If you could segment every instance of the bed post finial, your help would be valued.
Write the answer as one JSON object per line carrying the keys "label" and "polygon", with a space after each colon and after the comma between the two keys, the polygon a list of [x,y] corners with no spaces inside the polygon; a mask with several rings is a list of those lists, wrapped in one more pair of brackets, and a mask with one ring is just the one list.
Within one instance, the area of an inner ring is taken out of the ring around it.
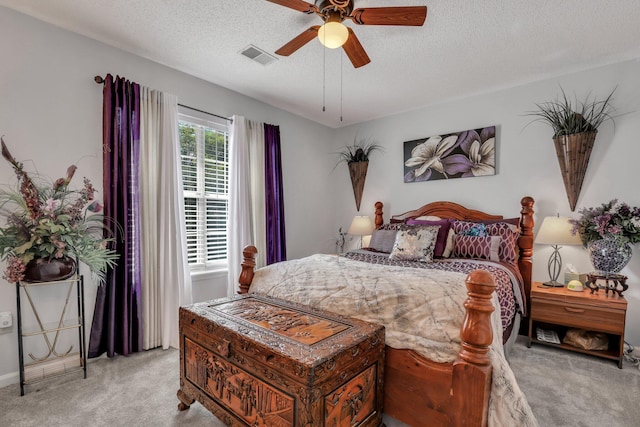
{"label": "bed post finial", "polygon": [[241,264],[242,270],[239,279],[240,290],[239,288],[238,294],[244,294],[248,293],[251,284],[254,276],[254,270],[256,265],[255,261],[255,257],[257,253],[257,247],[250,245],[243,248],[243,260]]}
{"label": "bed post finial", "polygon": [[[450,426],[473,426],[486,427],[488,418],[488,404],[490,392],[492,368],[489,353],[489,347],[493,340],[492,326],[490,317],[494,309],[492,302],[492,295],[496,287],[492,273],[482,270],[474,270],[467,276],[466,283],[468,291],[468,297],[465,303],[466,314],[461,329],[461,348],[457,360],[453,363],[452,392],[452,407],[456,408],[451,417]],[[469,396],[475,397],[469,400]]]}
{"label": "bed post finial", "polygon": [[526,196],[521,199],[521,212],[520,224],[521,232],[518,241],[519,252],[518,263],[518,267],[523,279],[524,288],[526,296],[527,305],[525,315],[529,316],[529,298],[532,280],[532,262],[534,238],[533,227],[534,229],[534,200],[531,196]]}
{"label": "bed post finial", "polygon": [[377,201],[374,206],[375,206],[375,217],[374,219],[375,229],[379,229],[383,224],[384,223],[383,214],[382,207],[383,209],[383,203],[379,201]]}
{"label": "bed post finial", "polygon": [[468,297],[464,304],[466,309],[466,313],[461,330],[461,337],[462,349],[459,355],[460,359],[476,365],[490,365],[490,360],[488,355],[489,347],[493,339],[490,317],[494,309],[492,302],[492,294],[496,286],[492,274],[484,270],[474,270],[467,276],[466,283],[468,293]]}

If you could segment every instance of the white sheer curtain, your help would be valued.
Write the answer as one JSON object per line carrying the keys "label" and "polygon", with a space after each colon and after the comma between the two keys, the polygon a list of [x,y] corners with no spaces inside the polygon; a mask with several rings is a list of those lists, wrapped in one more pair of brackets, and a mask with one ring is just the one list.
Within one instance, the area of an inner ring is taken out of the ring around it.
{"label": "white sheer curtain", "polygon": [[238,288],[238,279],[241,271],[242,249],[247,245],[252,244],[258,248],[258,256],[255,263],[257,268],[265,265],[266,257],[266,227],[264,177],[264,123],[247,120],[242,116],[235,115],[233,119],[229,141],[229,210],[227,227],[228,275],[227,295],[235,295]]}
{"label": "white sheer curtain", "polygon": [[177,97],[141,86],[140,145],[140,175],[141,263],[143,307],[143,348],[148,349],[161,346],[166,350],[169,346],[179,348],[178,325],[179,306],[192,303],[191,280],[186,253],[185,217],[178,124]]}

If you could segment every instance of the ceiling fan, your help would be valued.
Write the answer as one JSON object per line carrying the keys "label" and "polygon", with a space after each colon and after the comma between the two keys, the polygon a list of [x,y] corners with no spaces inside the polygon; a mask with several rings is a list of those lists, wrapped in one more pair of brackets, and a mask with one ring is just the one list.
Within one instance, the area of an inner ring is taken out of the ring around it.
{"label": "ceiling fan", "polygon": [[316,13],[325,23],[321,26],[313,26],[301,33],[279,49],[275,53],[282,56],[289,56],[316,37],[327,47],[332,48],[342,47],[356,69],[369,63],[370,59],[352,29],[341,24],[346,19],[351,19],[353,23],[360,25],[387,25],[410,26],[423,26],[427,13],[427,6],[389,7],[375,7],[354,9],[353,0],[316,0],[314,5],[303,0],[266,0],[307,14]]}

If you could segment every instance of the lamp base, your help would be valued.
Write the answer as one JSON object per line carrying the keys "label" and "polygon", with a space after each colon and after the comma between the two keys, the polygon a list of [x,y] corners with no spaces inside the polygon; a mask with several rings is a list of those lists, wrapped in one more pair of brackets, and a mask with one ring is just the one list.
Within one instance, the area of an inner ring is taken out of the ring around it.
{"label": "lamp base", "polygon": [[555,281],[551,280],[551,281],[544,282],[541,284],[545,287],[564,287],[565,285],[565,284]]}

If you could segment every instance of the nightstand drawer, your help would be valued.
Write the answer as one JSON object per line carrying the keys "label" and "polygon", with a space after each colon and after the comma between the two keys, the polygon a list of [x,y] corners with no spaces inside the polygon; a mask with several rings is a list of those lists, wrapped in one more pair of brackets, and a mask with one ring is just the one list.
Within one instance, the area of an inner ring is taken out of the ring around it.
{"label": "nightstand drawer", "polygon": [[554,301],[542,299],[532,299],[531,314],[532,318],[538,321],[553,323],[590,330],[618,334],[624,333],[625,317],[625,312],[622,310],[604,307],[595,307],[591,305],[570,304],[560,301]]}

